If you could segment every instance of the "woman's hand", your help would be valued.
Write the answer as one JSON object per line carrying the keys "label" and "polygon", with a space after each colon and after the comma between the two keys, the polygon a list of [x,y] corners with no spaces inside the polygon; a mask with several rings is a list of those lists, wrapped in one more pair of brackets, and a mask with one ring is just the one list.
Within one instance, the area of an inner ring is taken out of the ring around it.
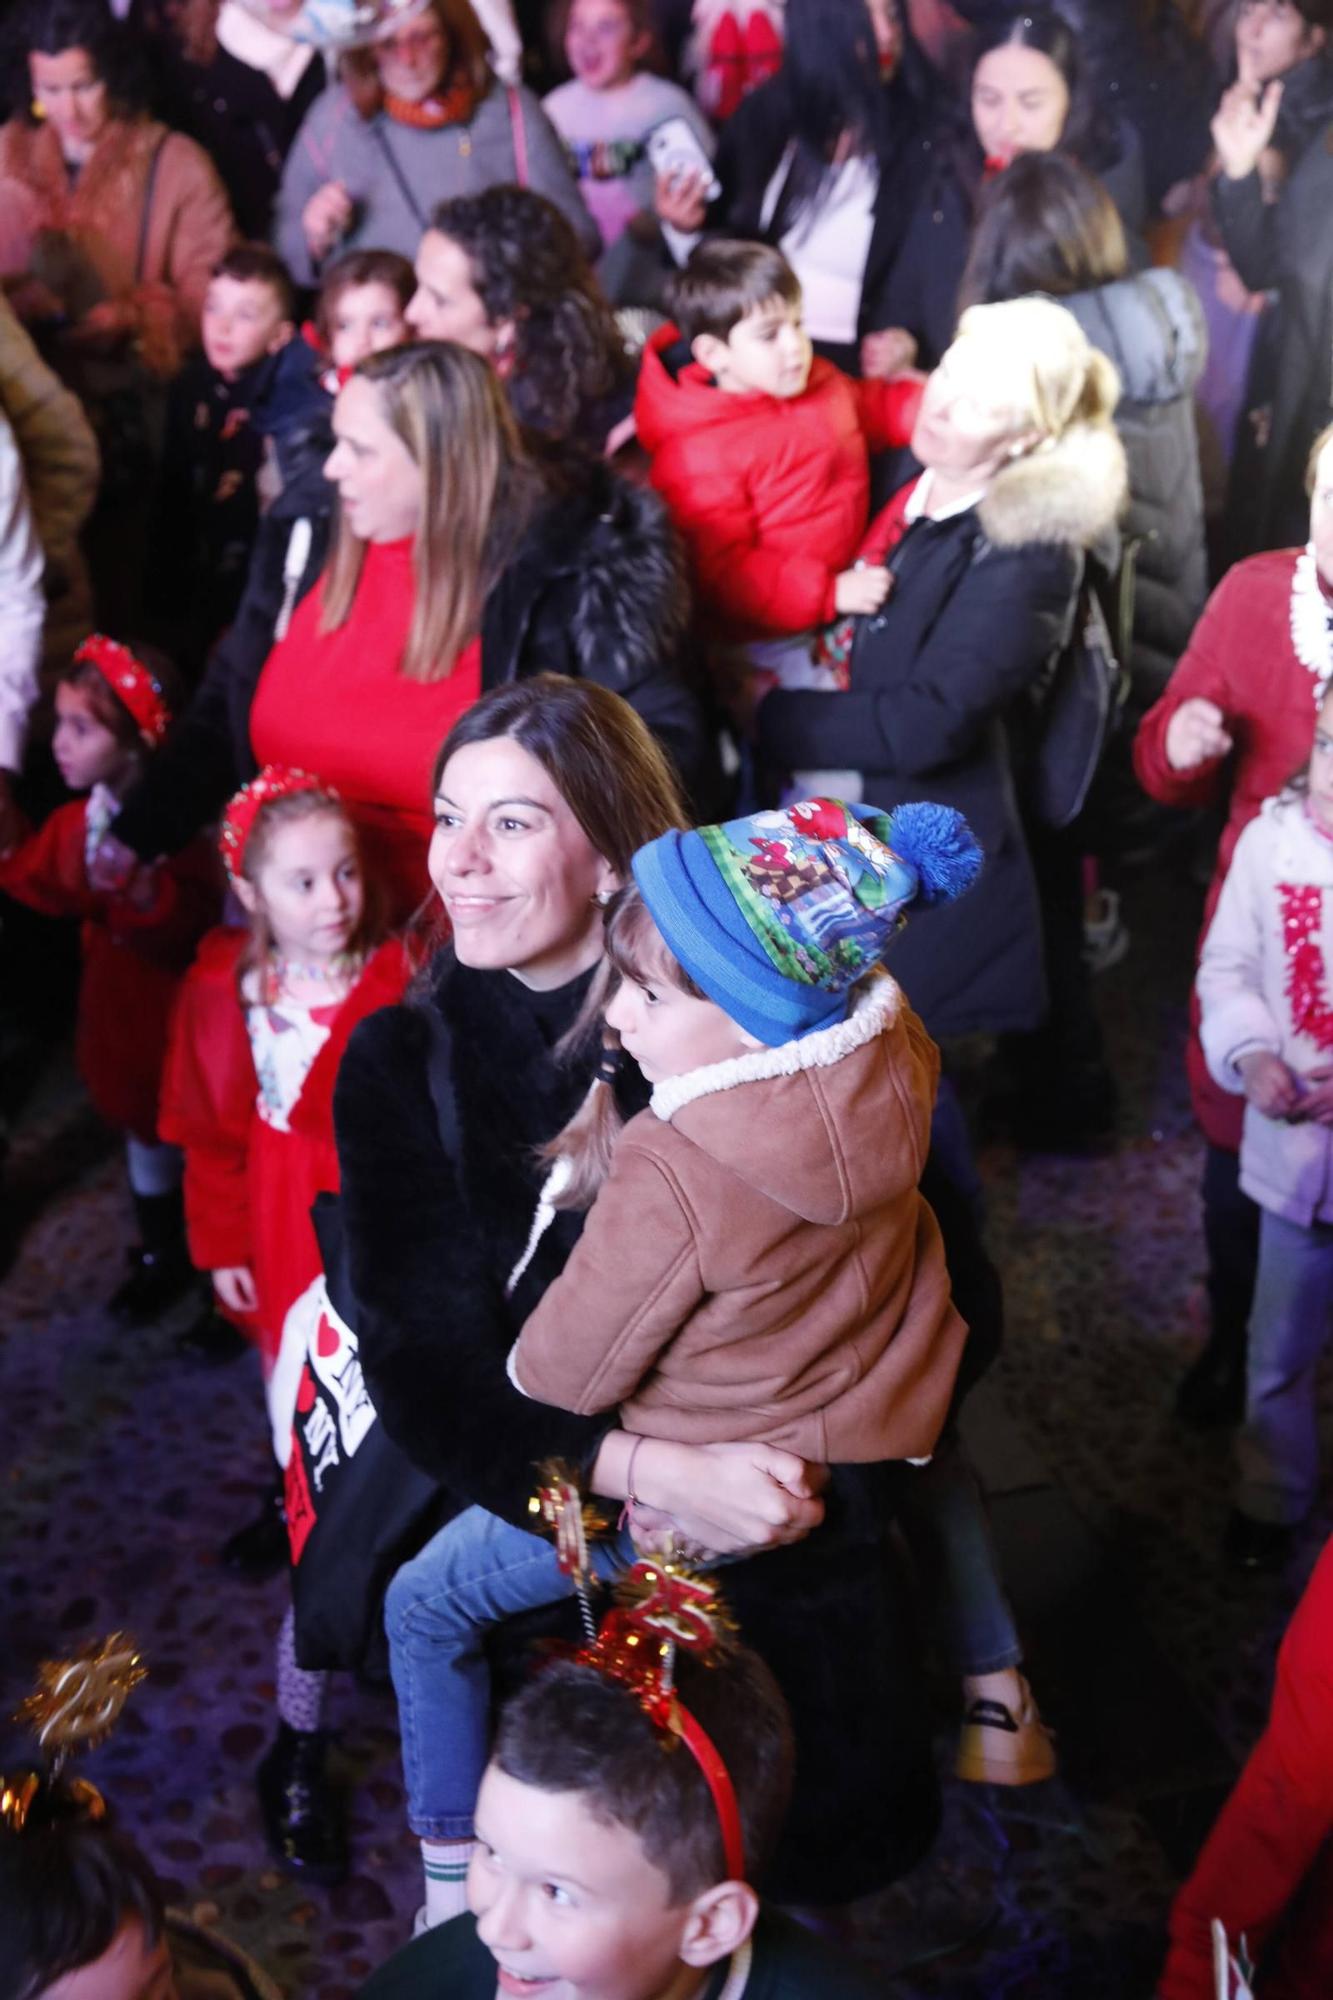
{"label": "woman's hand", "polygon": [[1276,1120],[1285,1120],[1304,1115],[1303,1091],[1301,1081],[1281,1058],[1268,1050],[1250,1050],[1239,1057],[1235,1066],[1243,1081],[1245,1098],[1264,1116]]}
{"label": "woman's hand", "polygon": [[1223,94],[1210,128],[1223,173],[1230,180],[1244,179],[1257,167],[1261,156],[1272,140],[1283,93],[1282,80],[1272,80],[1260,91],[1244,74]]}
{"label": "woman's hand", "polygon": [[252,1271],[246,1266],[218,1268],[212,1271],[211,1276],[215,1291],[229,1311],[238,1314],[248,1314],[257,1311],[257,1292]]}
{"label": "woman's hand", "polygon": [[350,229],[354,214],[354,204],[347,188],[342,182],[334,180],[324,184],[308,200],[302,212],[302,227],[312,259],[316,262],[322,261],[337,242]]}
{"label": "woman's hand", "polygon": [[1226,728],[1224,712],[1214,703],[1202,697],[1192,697],[1181,703],[1168,722],[1165,734],[1164,746],[1167,761],[1172,770],[1183,772],[1226,755],[1232,747],[1232,738]]}
{"label": "woman's hand", "polygon": [[864,377],[871,379],[889,379],[913,367],[918,350],[917,340],[905,328],[889,328],[869,333],[862,338],[860,350],[861,369]]}
{"label": "woman's hand", "polygon": [[812,1465],[783,1450],[762,1444],[683,1445],[647,1438],[639,1446],[634,1469],[636,1495],[645,1507],[670,1517],[677,1540],[720,1554],[756,1552],[801,1540],[823,1520],[824,1506],[819,1494],[828,1479],[828,1467]]}
{"label": "woman's hand", "polygon": [[655,184],[654,206],[659,219],[685,234],[697,232],[703,228],[707,210],[705,191],[707,177],[700,169],[692,169],[669,176],[657,176]]}

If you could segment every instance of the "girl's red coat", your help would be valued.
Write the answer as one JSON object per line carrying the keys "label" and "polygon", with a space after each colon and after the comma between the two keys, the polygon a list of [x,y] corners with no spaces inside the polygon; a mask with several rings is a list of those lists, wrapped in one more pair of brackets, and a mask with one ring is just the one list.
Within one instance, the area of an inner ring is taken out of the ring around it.
{"label": "girl's red coat", "polygon": [[0,860],[0,888],[19,902],[48,916],[80,918],[82,963],[76,1037],[77,1065],[96,1109],[111,1124],[150,1144],[156,1139],[160,1082],[173,1002],[199,939],[216,919],[220,902],[220,869],[210,842],[200,837],[159,867],[152,904],[141,910],[125,895],[96,892],[89,884],[85,857],[87,800],[79,800],[62,807]]}

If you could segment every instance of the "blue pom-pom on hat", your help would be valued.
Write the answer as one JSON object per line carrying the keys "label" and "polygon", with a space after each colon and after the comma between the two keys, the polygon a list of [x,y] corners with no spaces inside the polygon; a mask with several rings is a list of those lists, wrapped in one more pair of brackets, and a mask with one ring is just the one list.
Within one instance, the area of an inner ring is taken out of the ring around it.
{"label": "blue pom-pom on hat", "polygon": [[979,872],[983,856],[963,816],[950,807],[929,803],[901,805],[891,814],[822,797],[686,833],[668,833],[638,851],[632,868],[645,903],[669,949],[702,990],[757,1039],[772,1047],[845,1018],[850,988],[880,961],[909,903],[937,903],[965,893]]}

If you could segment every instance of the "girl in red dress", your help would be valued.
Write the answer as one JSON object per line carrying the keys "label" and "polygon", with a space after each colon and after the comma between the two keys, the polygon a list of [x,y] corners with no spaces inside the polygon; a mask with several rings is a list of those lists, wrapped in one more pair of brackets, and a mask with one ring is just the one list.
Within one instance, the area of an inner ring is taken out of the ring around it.
{"label": "girl in red dress", "polygon": [[[250,917],[249,929],[223,926],[205,938],[180,995],[172,1027],[160,1119],[161,1134],[184,1149],[186,1218],[192,1259],[210,1273],[220,1304],[253,1334],[263,1362],[276,1457],[284,1468],[290,1451],[296,1386],[306,1346],[308,1303],[317,1289],[322,1265],[309,1211],[317,1193],[339,1187],[332,1118],[333,1081],[352,1029],[368,1014],[401,998],[411,968],[405,945],[385,936],[375,884],[366,879],[357,829],[339,795],[321,780],[287,767],[269,766],[233,799],[224,817],[220,846],[233,890]],[[278,1645],[279,1739],[258,1773],[266,1822],[280,1858],[318,1880],[337,1879],[345,1867],[341,1831],[322,1803],[324,1738],[320,1727],[326,1678],[296,1667],[289,1608]]]}
{"label": "girl in red dress", "polygon": [[88,863],[124,795],[164,738],[175,708],[174,671],[160,655],[94,634],[80,645],[56,689],[55,760],[68,787],[86,795],[60,808],[0,857],[0,887],[17,901],[46,915],[81,919],[81,969],[76,1038],[78,1068],[97,1112],[126,1136],[127,1168],[142,1243],[129,1251],[130,1271],[110,1302],[112,1312],[126,1320],[149,1321],[194,1281],[184,1241],[180,1154],[157,1139],[158,1098],[171,1004],[200,937],[217,918],[220,896],[216,858],[201,835],[164,863],[139,869],[123,889],[102,893],[89,884]]}

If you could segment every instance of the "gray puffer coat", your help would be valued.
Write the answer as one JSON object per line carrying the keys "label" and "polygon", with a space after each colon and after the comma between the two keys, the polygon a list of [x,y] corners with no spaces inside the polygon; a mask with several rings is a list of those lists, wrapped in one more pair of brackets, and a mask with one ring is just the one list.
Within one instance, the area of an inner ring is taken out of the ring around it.
{"label": "gray puffer coat", "polygon": [[1208,588],[1204,516],[1193,394],[1206,358],[1206,326],[1197,293],[1187,279],[1172,270],[1154,269],[1058,301],[1076,317],[1090,342],[1115,363],[1123,389],[1114,417],[1128,463],[1130,504],[1123,526],[1126,536],[1142,538],[1137,557],[1131,671],[1133,708],[1144,711],[1160,696],[1202,610]]}

